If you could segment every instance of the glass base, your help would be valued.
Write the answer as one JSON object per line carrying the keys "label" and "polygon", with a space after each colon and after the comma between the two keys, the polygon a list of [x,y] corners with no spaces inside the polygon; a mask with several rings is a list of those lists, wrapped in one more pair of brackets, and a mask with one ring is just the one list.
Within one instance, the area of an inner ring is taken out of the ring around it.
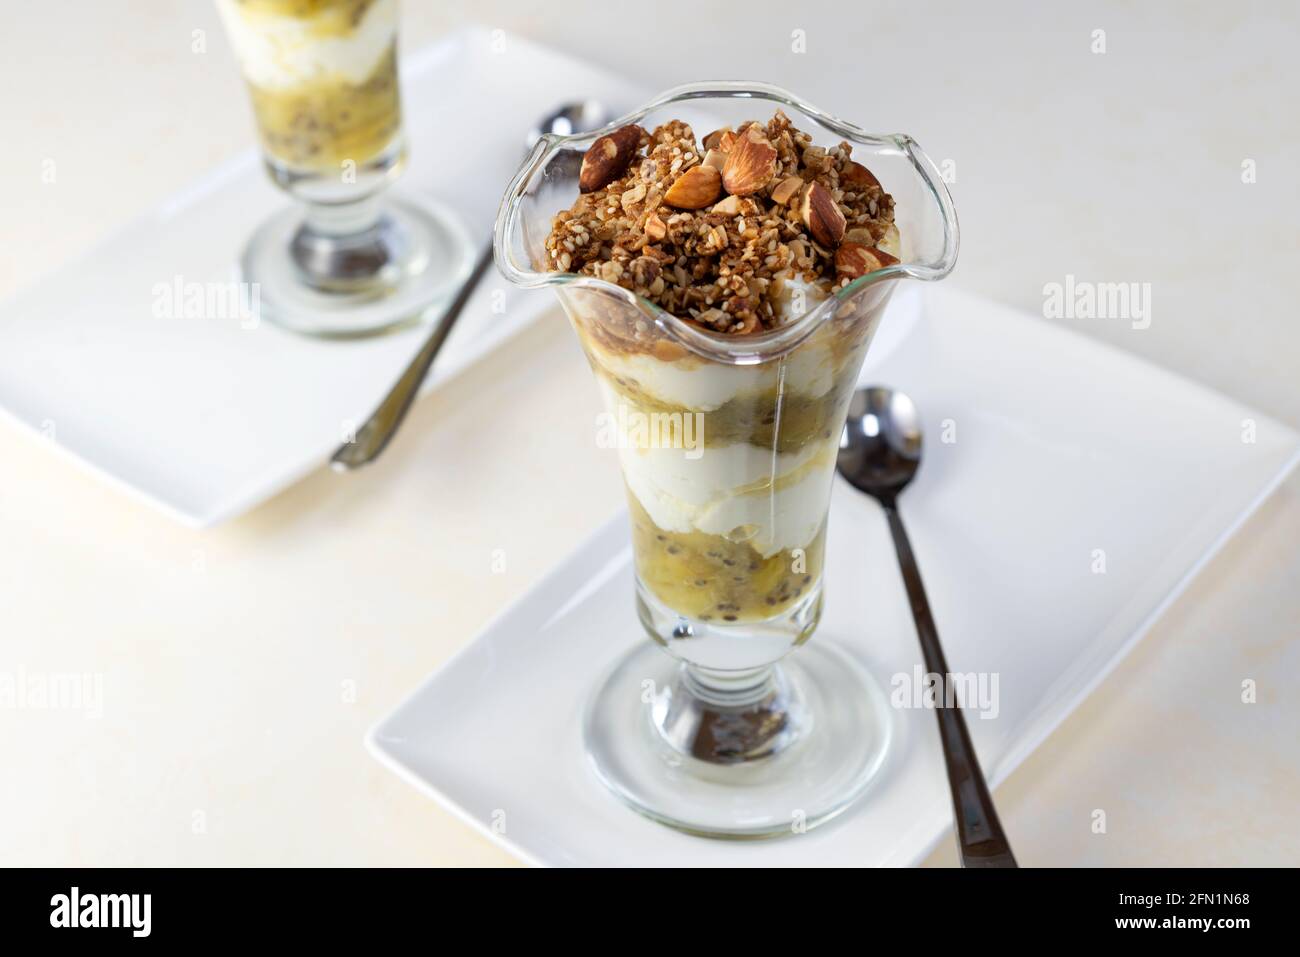
{"label": "glass base", "polygon": [[[294,206],[271,217],[252,236],[241,260],[241,281],[254,285],[261,318],[297,333],[324,338],[358,338],[372,336],[417,324],[430,315],[431,308],[449,300],[472,269],[474,253],[467,233],[455,216],[439,206],[407,196],[385,196],[379,223],[357,235],[341,235],[307,244],[303,242],[305,211]],[[336,270],[341,279],[330,287],[317,277]]]}
{"label": "glass base", "polygon": [[[836,816],[864,791],[882,764],[888,746],[891,723],[887,697],[875,681],[846,655],[820,639],[796,650],[765,676],[767,695],[743,705],[697,699],[690,669],[654,645],[646,642],[618,662],[589,701],[584,718],[584,744],[595,773],[611,791],[634,810],[661,823],[698,836],[733,839],[755,839],[802,833]],[[728,739],[745,740],[744,747],[728,749]],[[759,738],[768,744],[753,748]]]}

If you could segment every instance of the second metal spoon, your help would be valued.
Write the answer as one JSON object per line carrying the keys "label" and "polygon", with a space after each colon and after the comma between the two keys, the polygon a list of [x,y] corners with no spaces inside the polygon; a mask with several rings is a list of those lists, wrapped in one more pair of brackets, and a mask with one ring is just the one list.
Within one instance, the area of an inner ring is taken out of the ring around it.
{"label": "second metal spoon", "polygon": [[[428,337],[391,389],[351,440],[344,443],[333,454],[329,463],[337,471],[351,471],[369,463],[381,454],[402,423],[434,361],[492,259],[492,243],[490,239],[455,297],[429,333]],[[598,128],[606,123],[607,110],[594,100],[565,104],[541,119],[536,127],[529,132],[526,145],[530,147],[545,133],[569,135]]]}
{"label": "second metal spoon", "polygon": [[[885,511],[892,534],[927,671],[948,682],[950,674],[922,582],[920,572],[897,507],[897,498],[915,475],[921,460],[922,432],[915,406],[905,394],[878,387],[857,390],[852,399],[837,461],[838,471],[855,487],[878,500]],[[946,695],[937,694],[936,710],[953,804],[959,852],[964,867],[1017,867],[1016,861],[1002,828],[960,708],[944,706]]]}

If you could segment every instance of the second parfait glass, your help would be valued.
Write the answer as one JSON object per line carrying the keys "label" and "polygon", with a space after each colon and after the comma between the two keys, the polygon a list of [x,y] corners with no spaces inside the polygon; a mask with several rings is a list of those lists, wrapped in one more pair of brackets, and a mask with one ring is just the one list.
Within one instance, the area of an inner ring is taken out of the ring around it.
{"label": "second parfait glass", "polygon": [[[821,617],[829,497],[844,418],[868,347],[899,279],[940,280],[955,264],[958,241],[952,202],[933,164],[908,136],[873,136],[768,85],[716,83],[679,87],[596,134],[543,139],[511,184],[497,222],[496,255],[500,269],[518,285],[554,288],[582,344],[605,402],[602,430],[619,451],[631,518],[637,614],[649,638],[615,664],[587,703],[584,747],[599,777],[619,798],[649,817],[691,833],[734,838],[771,836],[811,828],[840,812],[865,788],[881,764],[889,738],[889,711],[879,686],[850,655],[826,640],[806,645]],[[598,137],[631,122],[648,128],[679,118],[699,132],[763,118],[763,110],[781,109],[818,143],[848,142],[895,199],[901,246],[899,263],[868,273],[806,310],[796,299],[792,318],[772,331],[738,336],[716,336],[599,277],[548,270],[545,243],[554,217],[577,196],[580,158]]]}
{"label": "second parfait glass", "polygon": [[266,319],[297,332],[331,339],[372,335],[417,322],[469,274],[471,257],[469,238],[453,215],[424,198],[387,196],[386,190],[406,164],[407,147],[403,131],[398,69],[398,0],[216,0],[249,90],[265,164],[271,178],[297,201],[295,206],[272,216],[257,229],[241,257],[241,280],[257,286]]}

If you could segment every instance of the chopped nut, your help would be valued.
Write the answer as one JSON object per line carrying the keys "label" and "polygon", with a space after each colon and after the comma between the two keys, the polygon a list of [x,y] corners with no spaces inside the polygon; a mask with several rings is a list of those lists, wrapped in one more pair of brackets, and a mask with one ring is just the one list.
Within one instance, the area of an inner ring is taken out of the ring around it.
{"label": "chopped nut", "polygon": [[727,247],[728,243],[728,236],[726,230],[721,226],[717,226],[711,230],[700,249],[706,254],[711,254],[719,252]]}
{"label": "chopped nut", "polygon": [[815,240],[822,245],[832,249],[838,245],[843,237],[846,226],[846,219],[826,188],[816,181],[809,183],[803,194],[801,206],[801,217]]}
{"label": "chopped nut", "polygon": [[[768,121],[715,131],[701,142],[687,123],[671,119],[648,133],[635,126],[619,130],[593,145],[579,194],[570,208],[557,211],[544,245],[548,267],[613,283],[645,297],[668,313],[718,334],[739,335],[773,329],[786,322],[791,284],[815,283],[825,294],[900,257],[893,199],[854,168],[848,143],[821,148],[779,111]],[[770,174],[760,162],[757,188],[751,193],[723,191],[732,154],[765,145],[772,151]],[[644,320],[629,320],[626,331],[614,319],[606,331],[629,348],[664,350],[661,358],[671,361],[687,354],[684,349],[649,333]],[[631,145],[626,157],[619,151],[620,141]]]}
{"label": "chopped nut", "polygon": [[735,216],[741,213],[741,198],[731,194],[713,206],[711,212],[731,216]]}
{"label": "chopped nut", "polygon": [[722,177],[718,170],[709,166],[697,166],[690,169],[676,180],[664,195],[664,202],[676,208],[689,210],[700,209],[713,203],[722,190]]}
{"label": "chopped nut", "polygon": [[803,166],[815,173],[825,172],[830,167],[831,162],[825,149],[817,146],[809,146],[804,149],[802,156]]}
{"label": "chopped nut", "polygon": [[714,150],[719,148],[719,144],[724,134],[732,133],[732,127],[726,126],[707,134],[703,139],[702,144],[706,150]]}
{"label": "chopped nut", "polygon": [[631,262],[631,271],[635,285],[639,287],[648,287],[658,277],[661,267],[657,260],[649,256],[641,256]]}
{"label": "chopped nut", "polygon": [[845,164],[840,176],[841,184],[859,189],[870,186],[881,187],[878,180],[864,165],[850,161]]}
{"label": "chopped nut", "polygon": [[709,149],[703,160],[703,165],[712,167],[722,172],[727,160],[728,154],[716,149]]}
{"label": "chopped nut", "polygon": [[877,244],[878,248],[894,256],[901,256],[901,238],[896,225],[890,222],[884,234]]}
{"label": "chopped nut", "polygon": [[700,314],[698,321],[704,324],[712,326],[716,328],[726,328],[730,323],[730,317],[722,310],[718,308],[710,308]]}
{"label": "chopped nut", "polygon": [[624,210],[630,210],[632,206],[644,200],[648,190],[644,184],[639,184],[624,192],[621,197],[621,205]]}
{"label": "chopped nut", "polygon": [[734,145],[728,153],[723,171],[723,185],[731,195],[745,196],[755,193],[768,184],[775,174],[778,154],[764,133],[758,127],[751,127],[738,137]]}
{"label": "chopped nut", "polygon": [[802,189],[804,182],[800,176],[789,176],[778,183],[771,192],[771,197],[774,202],[781,205],[785,205]]}
{"label": "chopped nut", "polygon": [[621,176],[627,169],[639,145],[644,132],[639,126],[633,124],[622,127],[607,135],[597,139],[587,151],[583,159],[579,177],[580,192],[587,193],[599,190]]}

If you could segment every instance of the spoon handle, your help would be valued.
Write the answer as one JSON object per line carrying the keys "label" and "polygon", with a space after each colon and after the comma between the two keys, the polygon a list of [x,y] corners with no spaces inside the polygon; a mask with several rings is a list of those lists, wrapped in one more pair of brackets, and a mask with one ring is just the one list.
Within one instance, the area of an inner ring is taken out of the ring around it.
{"label": "spoon handle", "polygon": [[336,471],[349,471],[367,464],[378,457],[401,425],[432,365],[458,318],[492,259],[493,248],[490,242],[481,253],[472,271],[463,283],[456,296],[431,331],[425,343],[389,392],[356,434],[354,439],[340,446],[329,461]]}
{"label": "spoon handle", "polygon": [[[959,707],[944,707],[945,696],[940,688],[935,710],[938,721],[954,809],[958,847],[964,867],[1018,867],[1003,830]],[[948,678],[949,672],[915,558],[899,512],[894,502],[886,502],[883,507],[888,519],[917,630],[927,672]]]}

